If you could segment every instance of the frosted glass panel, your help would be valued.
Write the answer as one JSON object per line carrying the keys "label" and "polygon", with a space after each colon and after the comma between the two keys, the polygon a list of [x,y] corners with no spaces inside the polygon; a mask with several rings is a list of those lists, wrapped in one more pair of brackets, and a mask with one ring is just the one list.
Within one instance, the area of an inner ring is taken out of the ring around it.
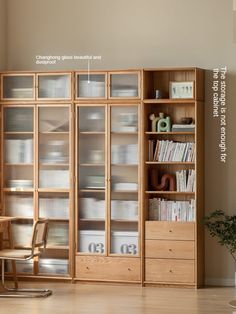
{"label": "frosted glass panel", "polygon": [[87,107],[80,107],[79,110],[79,114],[78,118],[79,124],[79,128],[80,132],[104,132],[105,130],[105,108],[101,106],[102,107],[96,106],[97,107],[91,106]]}
{"label": "frosted glass panel", "polygon": [[121,97],[125,98],[126,97],[134,97],[134,98],[138,97],[139,93],[139,89],[138,84],[139,80],[138,79],[138,74],[134,73],[136,74],[111,74],[111,79],[110,92],[111,97]]}
{"label": "frosted glass panel", "polygon": [[71,80],[70,75],[46,75],[45,76],[41,75],[39,77],[39,83],[38,97],[40,98],[44,98],[65,99],[70,99],[71,97]]}
{"label": "frosted glass panel", "polygon": [[7,216],[24,217],[33,217],[34,215],[34,207],[33,194],[17,194],[13,193],[15,194],[5,194],[4,198],[5,208],[5,212]]}
{"label": "frosted glass panel", "polygon": [[33,108],[28,108],[24,107],[20,108],[13,107],[15,108],[5,108],[4,111],[4,131],[7,132],[33,132],[34,110]]}
{"label": "frosted glass panel", "polygon": [[48,234],[47,243],[48,247],[53,246],[68,246],[69,244],[69,225],[68,223],[60,222],[50,222],[49,225],[48,230]]}
{"label": "frosted glass panel", "polygon": [[70,186],[69,157],[69,132],[70,128],[69,123],[70,107],[66,106],[65,107],[57,106],[53,106],[49,107],[39,107],[39,162],[40,166],[39,177],[39,188],[51,188],[68,189]]}
{"label": "frosted glass panel", "polygon": [[110,181],[111,189],[110,206],[111,226],[110,235],[111,241],[110,245],[111,249],[109,253],[123,255],[138,255],[138,226],[139,212],[138,199],[139,177],[138,168],[139,158],[138,135],[138,106],[111,106],[111,183]]}
{"label": "frosted glass panel", "polygon": [[58,194],[40,194],[39,203],[39,217],[42,218],[63,219],[69,219],[69,200],[68,195],[61,195],[57,193]]}
{"label": "frosted glass panel", "polygon": [[69,132],[69,111],[68,107],[40,107],[39,114],[39,128],[40,132]]}
{"label": "frosted glass panel", "polygon": [[34,96],[34,77],[32,76],[4,76],[3,79],[3,98],[16,99],[32,99]]}
{"label": "frosted glass panel", "polygon": [[91,75],[85,74],[79,74],[77,77],[78,90],[77,91],[77,97],[82,98],[104,98],[105,96],[105,85],[106,81],[105,78],[105,74],[89,74]]}

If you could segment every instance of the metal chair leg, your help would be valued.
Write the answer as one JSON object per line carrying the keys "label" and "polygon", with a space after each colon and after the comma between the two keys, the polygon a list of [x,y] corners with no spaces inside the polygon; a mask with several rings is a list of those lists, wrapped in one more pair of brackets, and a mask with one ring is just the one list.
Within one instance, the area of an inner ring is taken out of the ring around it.
{"label": "metal chair leg", "polygon": [[47,297],[51,295],[52,295],[52,291],[47,289],[24,289],[12,288],[8,288],[5,284],[5,262],[6,261],[2,260],[2,273],[1,280],[2,288],[5,290],[2,292],[0,292],[0,298],[34,298]]}

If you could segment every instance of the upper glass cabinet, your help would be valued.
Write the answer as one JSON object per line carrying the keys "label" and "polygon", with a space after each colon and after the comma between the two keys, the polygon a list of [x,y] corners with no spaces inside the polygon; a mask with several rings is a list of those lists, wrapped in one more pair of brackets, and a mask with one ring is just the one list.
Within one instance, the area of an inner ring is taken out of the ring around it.
{"label": "upper glass cabinet", "polygon": [[76,87],[77,85],[76,94],[76,98],[78,99],[83,98],[81,99],[90,98],[107,98],[107,92],[106,88],[107,84],[107,77],[106,73],[77,73],[76,76]]}
{"label": "upper glass cabinet", "polygon": [[34,100],[35,98],[35,78],[34,74],[16,74],[18,75],[10,74],[4,74],[6,75],[2,75],[2,99],[5,100]]}
{"label": "upper glass cabinet", "polygon": [[109,98],[127,98],[125,99],[133,98],[135,99],[140,98],[140,73],[138,72],[117,72],[115,73],[110,73],[109,76]]}
{"label": "upper glass cabinet", "polygon": [[62,99],[62,100],[66,99],[70,100],[72,95],[71,94],[71,75],[70,73],[60,74],[55,73],[53,74],[47,74],[43,73],[45,74],[38,74],[37,79],[38,86],[37,93],[37,99],[42,99],[40,100],[49,99],[54,99],[58,100]]}

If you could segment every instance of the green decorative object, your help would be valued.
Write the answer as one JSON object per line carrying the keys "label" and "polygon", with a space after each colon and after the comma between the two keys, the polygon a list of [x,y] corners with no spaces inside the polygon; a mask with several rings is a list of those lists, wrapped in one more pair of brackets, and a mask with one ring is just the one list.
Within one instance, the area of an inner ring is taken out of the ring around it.
{"label": "green decorative object", "polygon": [[171,121],[169,116],[168,115],[165,119],[164,114],[165,113],[159,113],[160,119],[158,120],[157,127],[157,131],[160,132],[170,132],[171,130]]}

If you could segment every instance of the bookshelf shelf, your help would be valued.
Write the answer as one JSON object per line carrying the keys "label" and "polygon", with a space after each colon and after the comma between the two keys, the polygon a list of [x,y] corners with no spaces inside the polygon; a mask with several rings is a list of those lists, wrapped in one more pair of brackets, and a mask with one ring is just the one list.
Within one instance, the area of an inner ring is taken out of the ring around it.
{"label": "bookshelf shelf", "polygon": [[194,136],[195,134],[195,132],[145,132],[146,135],[156,135],[160,136],[159,135],[163,136],[168,135],[189,135]]}
{"label": "bookshelf shelf", "polygon": [[104,132],[89,131],[80,131],[79,134],[84,135],[103,135],[106,133]]}
{"label": "bookshelf shelf", "polygon": [[150,194],[165,195],[193,195],[194,197],[195,193],[196,192],[186,192],[170,191],[145,191],[146,194]]}
{"label": "bookshelf shelf", "polygon": [[143,102],[145,104],[164,104],[162,105],[169,104],[173,104],[171,105],[180,104],[194,104],[195,100],[189,99],[171,99],[167,98],[169,99],[144,99]]}
{"label": "bookshelf shelf", "polygon": [[195,162],[166,162],[150,161],[146,161],[148,162],[144,162],[148,165],[195,165]]}

